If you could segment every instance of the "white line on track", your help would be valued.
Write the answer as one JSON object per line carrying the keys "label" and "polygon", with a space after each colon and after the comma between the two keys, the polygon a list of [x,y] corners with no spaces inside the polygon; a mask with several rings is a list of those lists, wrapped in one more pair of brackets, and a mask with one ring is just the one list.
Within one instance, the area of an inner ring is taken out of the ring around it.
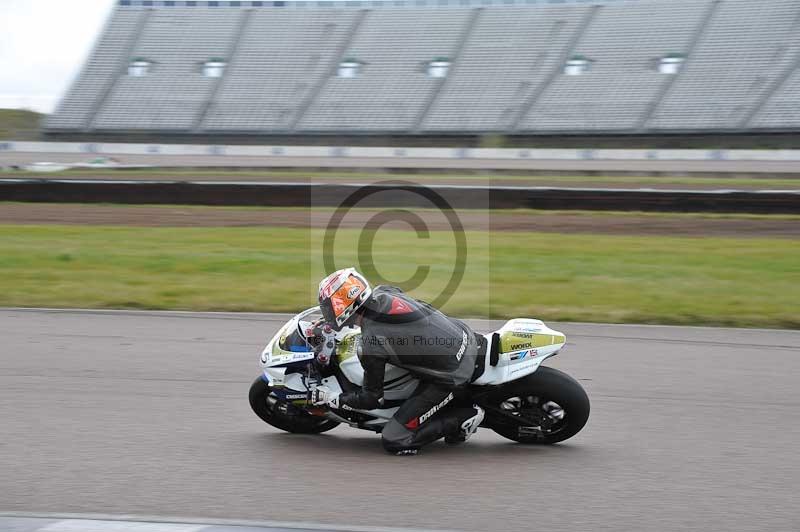
{"label": "white line on track", "polygon": [[214,532],[214,527],[238,527],[261,528],[264,532],[284,529],[329,532],[454,532],[442,529],[431,529],[365,526],[355,526],[301,522],[243,520],[233,519],[206,519],[154,516],[68,513],[0,512],[0,529],[4,518],[20,518],[47,521],[46,525],[33,530],[39,532],[197,532]]}

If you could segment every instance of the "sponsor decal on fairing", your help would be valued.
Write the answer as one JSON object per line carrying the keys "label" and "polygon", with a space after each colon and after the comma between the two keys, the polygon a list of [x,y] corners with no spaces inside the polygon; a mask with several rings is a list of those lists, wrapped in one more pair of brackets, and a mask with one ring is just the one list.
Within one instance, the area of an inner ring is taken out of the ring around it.
{"label": "sponsor decal on fairing", "polygon": [[525,349],[529,348],[533,346],[532,342],[526,342],[522,343],[512,344],[510,346],[510,350],[512,351],[516,351]]}
{"label": "sponsor decal on fairing", "polygon": [[303,399],[307,399],[308,395],[309,394],[286,394],[284,398],[288,400]]}
{"label": "sponsor decal on fairing", "polygon": [[531,349],[529,350],[525,350],[511,355],[510,360],[522,360],[528,356],[535,357],[539,355],[537,349]]}

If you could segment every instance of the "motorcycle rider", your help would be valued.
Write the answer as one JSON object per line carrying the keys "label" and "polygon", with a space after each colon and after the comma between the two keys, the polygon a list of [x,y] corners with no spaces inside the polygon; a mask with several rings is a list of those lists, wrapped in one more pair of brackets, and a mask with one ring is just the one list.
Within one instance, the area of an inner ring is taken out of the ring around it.
{"label": "motorcycle rider", "polygon": [[361,327],[361,344],[358,354],[364,373],[363,387],[358,391],[338,394],[323,386],[318,386],[313,394],[314,404],[363,410],[379,409],[384,401],[384,371],[387,363],[407,369],[420,380],[419,385],[382,430],[382,442],[386,451],[397,454],[416,454],[421,447],[442,437],[449,443],[465,442],[478,428],[484,417],[484,410],[476,405],[469,407],[447,406],[454,400],[459,388],[472,381],[479,349],[483,349],[483,337],[476,334],[463,322],[446,316],[428,304],[411,298],[396,287],[378,286],[372,289],[365,277],[352,267],[332,273],[320,282],[318,296],[323,318],[336,332],[349,325]]}

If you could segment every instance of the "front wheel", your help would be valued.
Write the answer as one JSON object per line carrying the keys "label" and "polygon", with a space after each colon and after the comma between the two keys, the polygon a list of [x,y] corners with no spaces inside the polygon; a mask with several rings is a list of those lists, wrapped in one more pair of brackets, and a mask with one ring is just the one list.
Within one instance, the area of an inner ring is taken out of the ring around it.
{"label": "front wheel", "polygon": [[492,395],[488,404],[486,425],[490,426],[495,432],[509,439],[526,444],[551,444],[566,440],[579,432],[587,422],[590,410],[590,404],[587,394],[576,380],[565,373],[553,368],[542,366],[529,376],[507,384]]}
{"label": "front wheel", "polygon": [[257,416],[267,423],[277,428],[291,433],[318,434],[335,428],[339,423],[326,419],[312,416],[288,403],[278,400],[272,394],[268,383],[259,377],[252,383],[249,393],[249,400],[251,407]]}

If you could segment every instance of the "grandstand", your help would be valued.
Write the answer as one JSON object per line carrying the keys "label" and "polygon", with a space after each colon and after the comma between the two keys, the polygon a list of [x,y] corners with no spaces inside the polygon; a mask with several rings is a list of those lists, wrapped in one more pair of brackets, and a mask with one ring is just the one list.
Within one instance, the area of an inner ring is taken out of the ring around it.
{"label": "grandstand", "polygon": [[44,129],[51,134],[178,134],[201,137],[227,135],[481,135],[494,133],[508,135],[727,133],[791,132],[800,130],[800,2],[794,0],[665,0],[547,1],[537,0],[242,1],[119,0],[90,57]]}

